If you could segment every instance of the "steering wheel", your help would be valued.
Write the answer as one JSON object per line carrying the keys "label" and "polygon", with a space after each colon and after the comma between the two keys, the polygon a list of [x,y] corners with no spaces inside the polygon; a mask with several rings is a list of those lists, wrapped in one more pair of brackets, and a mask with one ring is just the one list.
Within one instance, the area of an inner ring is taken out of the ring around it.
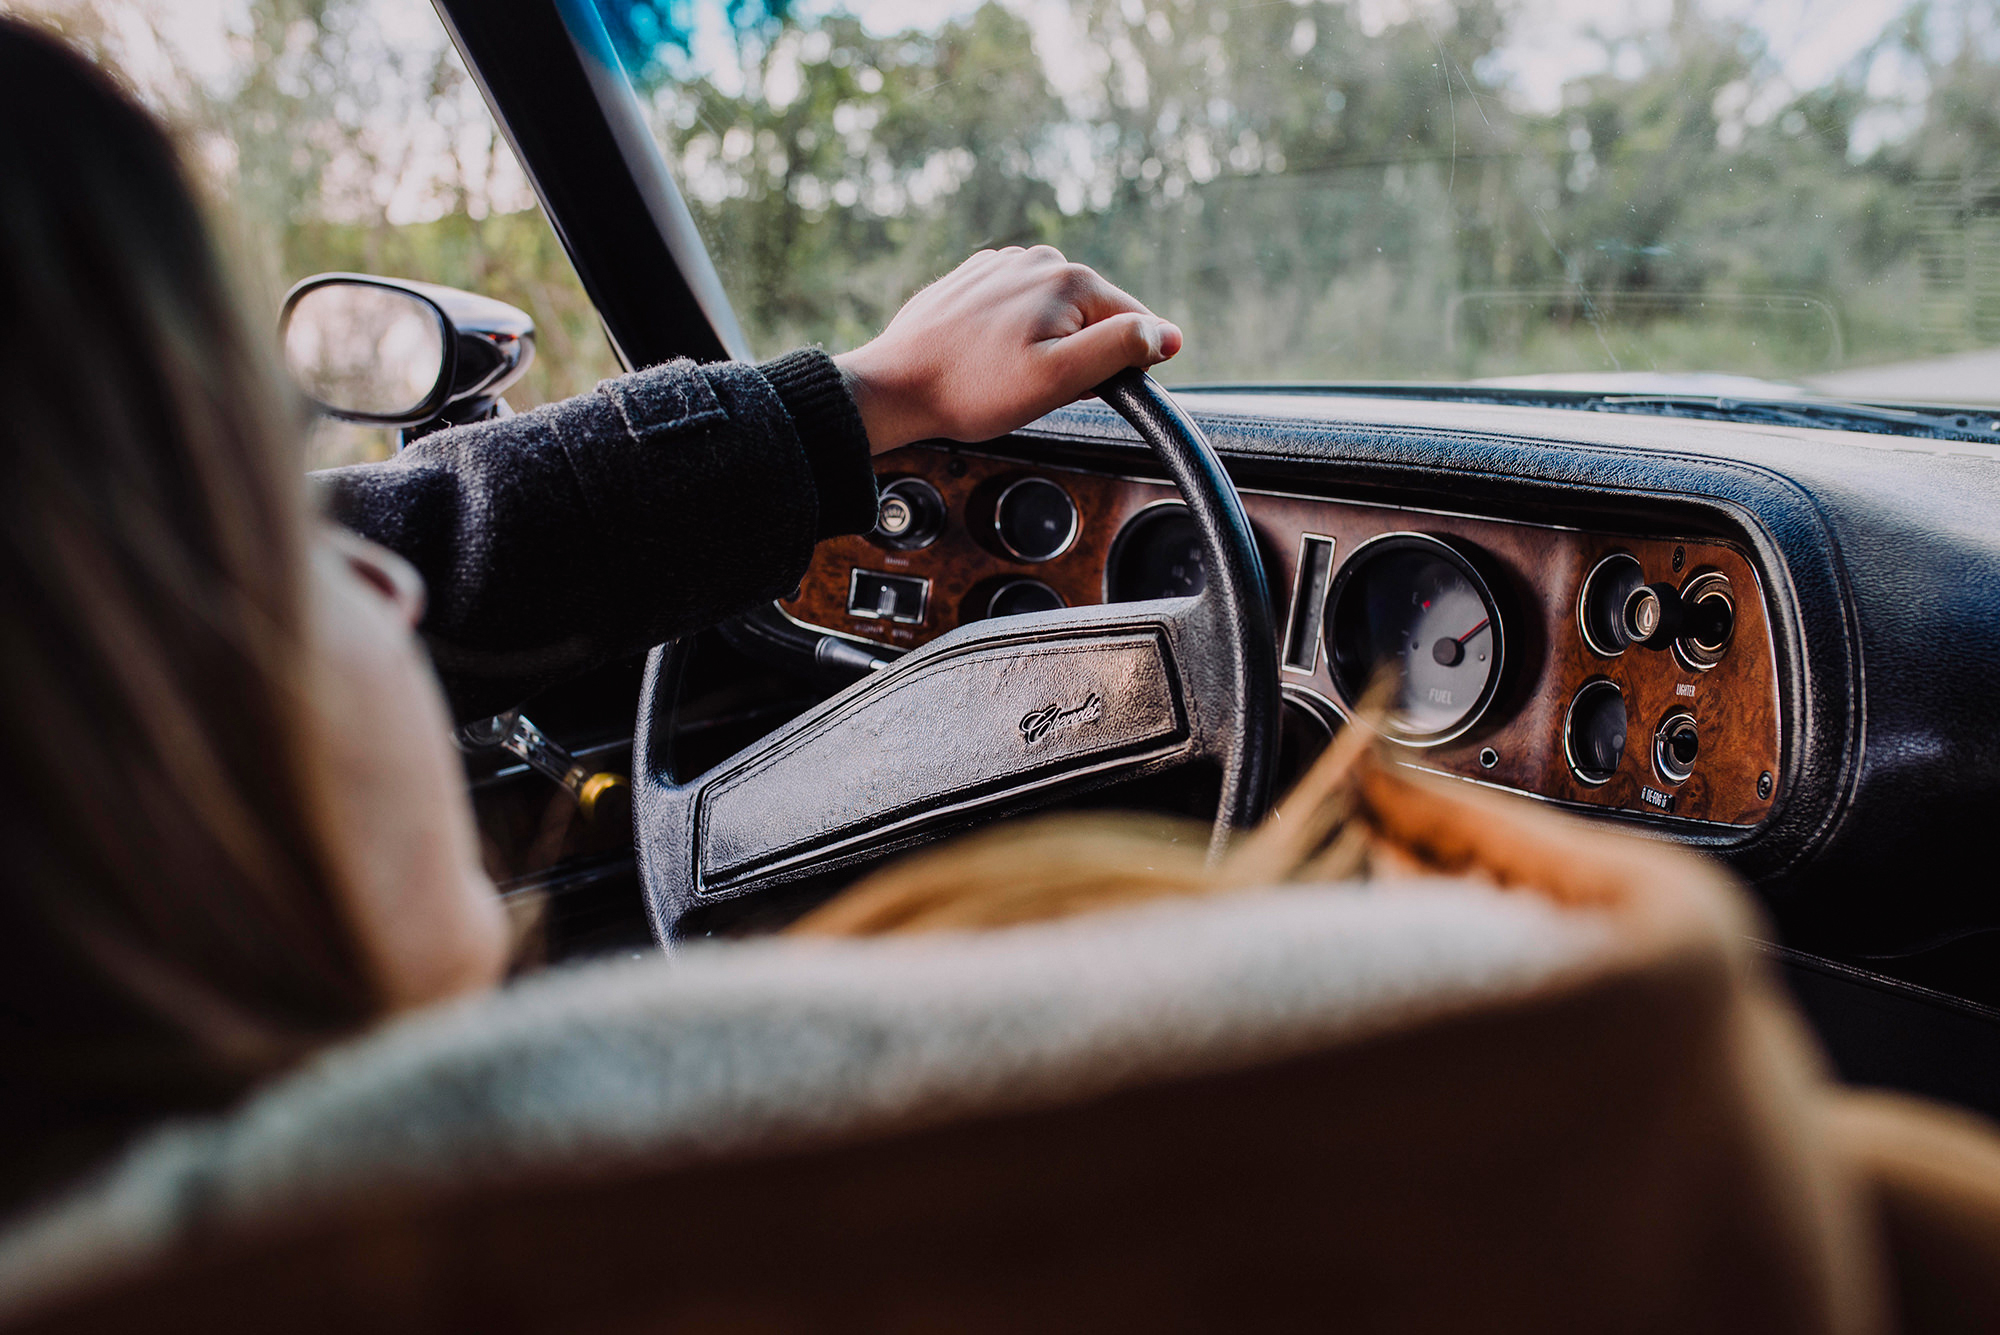
{"label": "steering wheel", "polygon": [[672,755],[673,718],[686,651],[681,643],[658,646],[649,656],[634,735],[633,810],[639,869],[656,940],[671,946],[690,912],[894,851],[984,819],[1102,784],[1206,759],[1220,762],[1223,778],[1210,851],[1219,853],[1232,832],[1260,821],[1269,804],[1281,705],[1272,616],[1261,558],[1235,488],[1199,427],[1148,375],[1128,369],[1096,390],[1138,431],[1175,483],[1200,534],[1208,580],[1196,597],[1072,608],[979,621],[951,631],[866,677],[699,777],[677,782]]}

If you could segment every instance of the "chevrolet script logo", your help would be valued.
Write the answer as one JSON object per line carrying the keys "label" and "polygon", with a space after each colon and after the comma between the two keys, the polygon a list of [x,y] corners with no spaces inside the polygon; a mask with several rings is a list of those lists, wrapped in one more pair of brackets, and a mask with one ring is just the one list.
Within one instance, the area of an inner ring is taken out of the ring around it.
{"label": "chevrolet script logo", "polygon": [[1067,708],[1057,705],[1051,705],[1024,715],[1018,725],[1025,744],[1031,747],[1051,733],[1095,721],[1102,715],[1102,698],[1093,690],[1077,705]]}

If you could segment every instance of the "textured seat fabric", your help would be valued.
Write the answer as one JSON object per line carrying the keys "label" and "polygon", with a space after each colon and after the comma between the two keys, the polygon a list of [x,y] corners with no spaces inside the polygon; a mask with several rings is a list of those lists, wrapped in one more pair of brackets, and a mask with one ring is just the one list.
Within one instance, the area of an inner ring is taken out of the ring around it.
{"label": "textured seat fabric", "polygon": [[1468,877],[1230,893],[975,935],[766,941],[539,978],[500,996],[414,1018],[321,1059],[218,1123],[169,1129],[0,1243],[0,1327],[7,1335],[414,1332],[866,1331],[1555,1330],[1847,1335],[2000,1327],[2000,1135],[1919,1105],[1870,1106],[1830,1084],[1802,1026],[1747,941],[1760,930],[1752,903],[1714,862],[1497,795],[1380,770],[1359,789],[1374,829],[1424,864]]}
{"label": "textured seat fabric", "polygon": [[411,1018],[322,1057],[222,1120],[165,1128],[66,1199],[15,1226],[0,1245],[0,1311],[19,1310],[213,1239],[338,1210],[640,1162],[654,1169],[948,1122],[960,1116],[1028,1110],[1294,1057],[1530,994],[1602,957],[1613,935],[1603,917],[1458,882],[1290,890],[1155,906],[987,935],[863,941],[776,941],[691,948],[677,957],[576,968],[529,979],[498,995]]}

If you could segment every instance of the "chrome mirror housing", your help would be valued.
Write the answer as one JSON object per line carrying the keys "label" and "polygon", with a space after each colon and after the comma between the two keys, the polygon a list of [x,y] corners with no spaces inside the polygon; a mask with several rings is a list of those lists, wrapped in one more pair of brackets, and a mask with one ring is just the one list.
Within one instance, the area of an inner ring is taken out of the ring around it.
{"label": "chrome mirror housing", "polygon": [[378,426],[412,428],[432,423],[457,424],[491,416],[505,390],[519,379],[533,360],[533,319],[515,307],[478,295],[431,284],[348,273],[328,273],[302,280],[285,296],[278,330],[286,366],[300,388],[321,410],[336,418]]}

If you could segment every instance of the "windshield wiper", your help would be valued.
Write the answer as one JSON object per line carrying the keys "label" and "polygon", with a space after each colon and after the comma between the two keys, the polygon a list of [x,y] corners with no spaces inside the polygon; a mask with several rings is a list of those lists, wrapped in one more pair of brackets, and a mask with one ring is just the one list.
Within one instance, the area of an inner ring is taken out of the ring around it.
{"label": "windshield wiper", "polygon": [[1632,394],[1582,390],[1439,384],[1322,382],[1293,384],[1175,386],[1177,390],[1235,393],[1321,393],[1552,408],[1772,424],[2000,445],[2000,412],[1988,409],[1919,405],[1879,405],[1832,399],[1745,398],[1691,394]]}

